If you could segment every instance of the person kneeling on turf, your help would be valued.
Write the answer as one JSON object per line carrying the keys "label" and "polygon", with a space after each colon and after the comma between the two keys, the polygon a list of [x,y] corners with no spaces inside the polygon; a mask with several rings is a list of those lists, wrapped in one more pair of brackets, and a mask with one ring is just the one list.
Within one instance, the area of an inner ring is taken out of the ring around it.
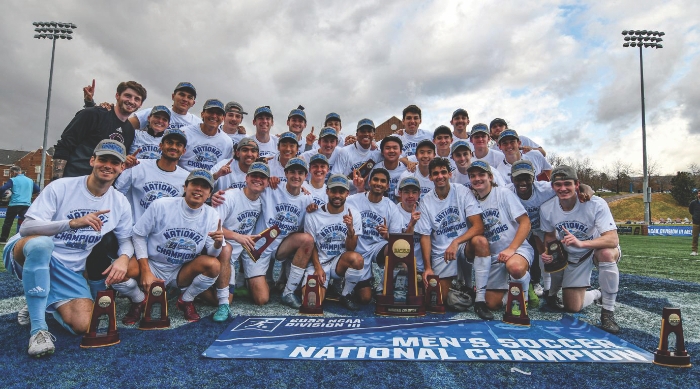
{"label": "person kneeling on turf", "polygon": [[[177,302],[177,308],[183,311],[186,320],[192,322],[200,319],[193,302],[195,297],[213,285],[219,275],[220,265],[217,258],[224,243],[223,232],[218,213],[205,203],[213,191],[214,180],[207,170],[195,169],[188,176],[185,182],[184,197],[162,198],[154,201],[133,227],[133,240],[136,257],[130,259],[126,275],[119,283],[112,285],[114,289],[131,299],[131,308],[121,321],[126,325],[132,325],[138,322],[145,307],[145,295],[154,281],[164,281],[166,286],[181,288],[183,292]],[[205,248],[207,254],[200,254]]]}

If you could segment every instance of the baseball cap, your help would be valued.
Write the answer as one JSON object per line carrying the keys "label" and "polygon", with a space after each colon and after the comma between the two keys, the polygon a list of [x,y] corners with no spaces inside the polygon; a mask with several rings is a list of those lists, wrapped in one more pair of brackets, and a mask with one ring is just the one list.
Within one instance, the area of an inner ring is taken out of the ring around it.
{"label": "baseball cap", "polygon": [[291,132],[286,132],[282,134],[281,134],[278,141],[280,143],[284,141],[291,142],[298,144],[298,142],[297,138],[295,134]]}
{"label": "baseball cap", "polygon": [[513,137],[517,139],[518,140],[520,139],[516,131],[511,129],[505,129],[499,136],[498,141],[499,145],[500,143],[504,138],[509,137]]}
{"label": "baseball cap", "polygon": [[225,109],[224,109],[226,113],[230,112],[234,112],[236,111],[242,115],[247,115],[248,113],[244,111],[242,106],[239,102],[231,101],[226,104]]}
{"label": "baseball cap", "polygon": [[504,119],[500,118],[494,118],[490,123],[489,128],[491,128],[496,124],[501,124],[507,127],[507,123]]}
{"label": "baseball cap", "polygon": [[360,120],[357,125],[357,130],[361,129],[363,127],[367,127],[367,126],[372,128],[372,130],[376,131],[376,128],[373,121],[369,119],[365,118],[365,119]]}
{"label": "baseball cap", "polygon": [[465,147],[469,150],[471,151],[471,148],[468,142],[464,140],[459,140],[452,143],[451,148],[450,155],[452,155],[457,149],[461,147]]}
{"label": "baseball cap", "polygon": [[243,147],[251,147],[257,150],[259,150],[259,145],[255,141],[254,139],[250,137],[246,137],[246,138],[241,139],[237,145],[238,150],[239,149]]}
{"label": "baseball cap", "polygon": [[196,179],[201,179],[207,182],[210,186],[212,189],[214,186],[214,181],[213,177],[209,171],[202,169],[193,169],[189,174],[185,182],[186,183]]}
{"label": "baseball cap", "polygon": [[468,114],[466,110],[462,108],[457,108],[452,114],[452,118],[459,115],[463,115],[468,117]]}
{"label": "baseball cap", "polygon": [[511,176],[516,177],[523,174],[528,174],[534,177],[535,175],[535,170],[533,164],[528,160],[522,160],[522,159],[513,163],[511,167]]}
{"label": "baseball cap", "polygon": [[344,175],[340,174],[334,174],[329,177],[329,178],[326,185],[327,185],[328,190],[329,189],[336,187],[341,187],[347,190],[349,190],[349,182],[348,178]]}
{"label": "baseball cap", "polygon": [[124,145],[120,142],[115,140],[109,139],[105,139],[100,141],[94,150],[93,154],[96,156],[109,155],[115,156],[123,163],[126,159],[126,149]]}
{"label": "baseball cap", "polygon": [[312,156],[309,161],[309,165],[310,165],[316,162],[322,162],[328,164],[329,164],[328,160],[326,156],[322,154],[316,154]]}
{"label": "baseball cap", "polygon": [[338,138],[337,134],[335,129],[331,127],[325,127],[320,131],[319,135],[319,139],[321,139],[327,136],[333,136],[337,138]]}
{"label": "baseball cap", "polygon": [[436,146],[435,145],[432,141],[427,139],[422,139],[417,145],[415,150],[417,154],[418,149],[422,147],[428,146],[430,148],[434,151],[436,150]]}
{"label": "baseball cap", "polygon": [[195,88],[194,85],[188,82],[180,82],[173,91],[176,92],[180,90],[186,90],[192,94],[195,98],[197,93]]}
{"label": "baseball cap", "polygon": [[553,169],[551,177],[551,182],[561,181],[568,180],[578,180],[578,178],[576,170],[569,166],[565,165],[561,165]]}
{"label": "baseball cap", "polygon": [[418,180],[414,177],[405,177],[400,181],[399,186],[398,185],[399,190],[404,189],[404,188],[409,186],[413,186],[419,189],[420,189],[420,184]]}
{"label": "baseball cap", "polygon": [[269,106],[263,106],[257,108],[254,113],[254,119],[258,117],[260,115],[268,115],[271,117],[273,117],[273,115]]}
{"label": "baseball cap", "polygon": [[297,109],[295,109],[291,110],[288,116],[288,118],[290,118],[294,116],[298,116],[302,118],[306,121],[306,115],[304,111],[304,107],[300,105],[299,105]]}
{"label": "baseball cap", "polygon": [[224,105],[220,100],[216,99],[208,99],[204,104],[203,108],[202,108],[204,112],[204,110],[213,109],[217,109],[222,110],[220,111],[225,114]]}
{"label": "baseball cap", "polygon": [[485,171],[489,173],[492,173],[490,165],[485,161],[481,160],[474,160],[476,161],[472,161],[466,171],[470,171],[475,168],[478,168]]}
{"label": "baseball cap", "polygon": [[341,121],[340,115],[334,112],[330,112],[332,113],[327,114],[325,118],[324,125],[330,120],[336,120]]}
{"label": "baseball cap", "polygon": [[187,138],[185,134],[181,129],[177,128],[169,128],[164,131],[163,137],[161,138],[161,142],[162,142],[167,138],[174,137],[179,137],[183,144],[187,145]]}
{"label": "baseball cap", "polygon": [[247,175],[249,175],[253,173],[259,173],[264,175],[269,178],[270,176],[270,172],[269,168],[267,164],[263,162],[255,162],[250,165],[250,166],[248,170]]}
{"label": "baseball cap", "polygon": [[294,157],[296,158],[292,158],[289,160],[284,168],[285,172],[295,166],[299,166],[302,167],[308,174],[308,166],[306,162],[303,159]]}
{"label": "baseball cap", "polygon": [[171,113],[169,109],[166,106],[162,105],[158,105],[153,107],[149,115],[150,116],[151,116],[157,113],[165,113],[168,117],[169,120],[171,117]]}
{"label": "baseball cap", "polygon": [[380,150],[384,150],[383,149],[386,143],[391,142],[395,142],[399,144],[401,150],[402,148],[403,150],[403,143],[399,136],[393,135],[389,135],[382,139],[380,143]]}
{"label": "baseball cap", "polygon": [[434,131],[433,135],[433,139],[434,139],[439,135],[448,135],[452,136],[452,132],[447,126],[441,125],[442,126],[438,126]]}
{"label": "baseball cap", "polygon": [[473,126],[471,131],[470,133],[470,137],[477,133],[482,132],[488,135],[490,132],[488,127],[483,123],[478,123]]}

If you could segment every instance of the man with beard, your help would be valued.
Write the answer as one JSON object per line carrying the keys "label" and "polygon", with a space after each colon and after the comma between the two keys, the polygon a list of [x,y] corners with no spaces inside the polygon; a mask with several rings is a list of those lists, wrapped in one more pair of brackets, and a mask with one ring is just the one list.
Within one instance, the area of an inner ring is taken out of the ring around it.
{"label": "man with beard", "polygon": [[[376,129],[372,120],[366,118],[359,121],[357,125],[356,134],[357,139],[355,143],[341,149],[341,153],[338,162],[334,165],[332,173],[344,174],[347,176],[351,176],[355,170],[371,159],[375,164],[381,159],[381,153],[377,150],[372,150],[372,144]],[[350,195],[354,194],[359,191],[351,181],[350,186]]]}
{"label": "man with beard", "polygon": [[184,155],[180,158],[179,165],[186,170],[191,171],[195,169],[203,169],[211,172],[213,166],[219,162],[224,160],[228,160],[233,153],[233,142],[226,134],[219,131],[219,127],[222,122],[225,113],[223,103],[216,99],[210,99],[205,102],[201,115],[203,120],[202,124],[185,127],[181,130],[186,134],[188,146]]}
{"label": "man with beard", "polygon": [[453,112],[452,117],[450,122],[453,128],[453,136],[458,140],[463,140],[467,141],[469,138],[469,133],[467,129],[470,122],[468,114],[466,110],[462,108],[458,108]]}

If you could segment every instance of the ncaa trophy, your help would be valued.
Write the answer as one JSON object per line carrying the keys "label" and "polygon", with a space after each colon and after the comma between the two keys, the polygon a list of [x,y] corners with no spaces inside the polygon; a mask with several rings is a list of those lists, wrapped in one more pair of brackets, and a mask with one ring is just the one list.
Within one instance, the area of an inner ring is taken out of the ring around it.
{"label": "ncaa trophy", "polygon": [[[373,169],[376,164],[372,159],[369,159],[359,166],[356,170],[359,171],[360,176],[366,179],[369,174]],[[351,180],[353,179],[353,175],[354,171],[347,177]]]}
{"label": "ncaa trophy", "polygon": [[[671,308],[665,307],[663,309],[661,330],[661,334],[658,348],[654,352],[654,356],[653,363],[659,365],[671,367],[691,367],[690,357],[685,348],[680,308]],[[675,336],[676,341],[675,347],[675,351],[669,351],[669,336],[672,332]]]}
{"label": "ncaa trophy", "polygon": [[438,275],[429,275],[427,278],[428,285],[425,294],[425,308],[427,312],[441,314],[445,314],[445,306],[443,302],[440,281]]}
{"label": "ncaa trophy", "polygon": [[[120,341],[116,326],[116,309],[113,290],[98,291],[96,300],[93,306],[88,332],[83,337],[80,344],[80,348],[92,348],[110,346],[119,343]],[[102,319],[105,315],[107,320],[106,333],[104,327],[100,326]]]}
{"label": "ncaa trophy", "polygon": [[424,297],[418,294],[416,261],[414,253],[413,234],[390,234],[388,241],[388,254],[385,261],[384,272],[384,288],[383,293],[376,296],[376,305],[375,314],[389,316],[425,316]]}
{"label": "ncaa trophy", "polygon": [[307,278],[307,282],[303,292],[302,304],[299,310],[300,313],[306,315],[319,316],[323,316],[323,310],[320,291],[321,286],[319,276],[317,275],[309,275]]}
{"label": "ncaa trophy", "polygon": [[[170,320],[168,315],[166,290],[164,281],[156,281],[151,284],[146,300],[144,317],[140,320],[139,329],[143,330],[160,329],[170,328]],[[156,311],[156,315],[152,314]]]}
{"label": "ncaa trophy", "polygon": [[545,248],[546,252],[551,255],[553,259],[551,263],[545,263],[544,268],[545,272],[550,273],[558,272],[565,269],[568,265],[568,252],[563,248],[563,244],[558,240],[554,240],[546,243]]}
{"label": "ncaa trophy", "polygon": [[530,319],[527,313],[527,308],[524,299],[524,295],[521,284],[517,282],[510,282],[507,297],[506,310],[503,316],[503,322],[510,324],[524,326],[530,326]]}
{"label": "ncaa trophy", "polygon": [[[246,251],[254,262],[257,262],[262,254],[268,246],[270,246],[279,234],[280,233],[280,229],[277,225],[273,225],[263,231],[253,238],[253,240],[256,244],[255,249],[251,251],[246,247],[244,246],[245,251]],[[260,245],[256,243],[261,242],[262,238],[265,242]]]}

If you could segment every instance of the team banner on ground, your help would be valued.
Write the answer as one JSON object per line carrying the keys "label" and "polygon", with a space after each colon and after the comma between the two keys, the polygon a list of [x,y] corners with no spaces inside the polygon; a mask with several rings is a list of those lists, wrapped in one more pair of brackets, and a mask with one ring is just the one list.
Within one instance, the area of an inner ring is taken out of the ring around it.
{"label": "team banner on ground", "polygon": [[519,327],[496,321],[487,322],[474,320],[442,319],[359,318],[333,317],[314,318],[304,317],[236,317],[229,327],[202,355],[209,358],[252,359],[345,360],[460,361],[574,362],[613,363],[652,363],[652,354],[567,314],[559,321],[533,321],[531,327]]}
{"label": "team banner on ground", "polygon": [[648,226],[648,235],[651,236],[692,236],[692,226]]}

